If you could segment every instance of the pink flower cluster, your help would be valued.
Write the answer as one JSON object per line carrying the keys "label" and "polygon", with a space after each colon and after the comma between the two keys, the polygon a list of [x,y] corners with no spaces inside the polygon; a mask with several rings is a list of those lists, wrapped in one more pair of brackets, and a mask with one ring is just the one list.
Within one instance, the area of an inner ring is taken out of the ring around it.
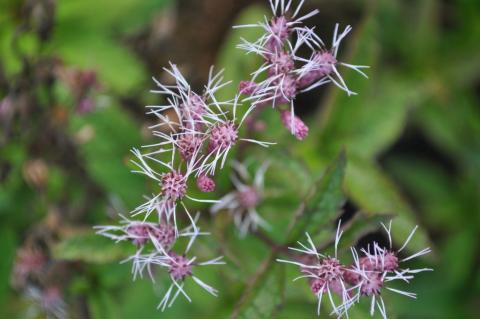
{"label": "pink flower cluster", "polygon": [[[297,95],[331,82],[350,95],[357,94],[348,88],[338,69],[339,66],[344,66],[352,69],[367,77],[360,69],[368,67],[343,63],[338,61],[337,56],[339,48],[341,42],[352,29],[349,25],[340,34],[338,23],[335,27],[331,48],[327,48],[321,38],[315,34],[314,29],[303,25],[305,20],[317,14],[320,11],[316,10],[301,16],[300,13],[304,0],[293,10],[293,1],[275,0],[270,0],[273,16],[269,21],[265,20],[256,24],[240,25],[235,28],[260,28],[264,30],[264,34],[254,42],[250,42],[244,39],[238,47],[249,53],[254,53],[261,56],[264,61],[263,65],[252,74],[252,79],[240,82],[240,92],[250,97],[245,99],[260,107],[269,104],[279,109],[284,126],[299,140],[303,140],[308,134],[308,128],[294,113],[294,101]],[[299,55],[299,49],[305,46],[311,51],[310,56],[305,57]],[[266,79],[258,81],[258,77],[265,75]],[[291,110],[287,111],[283,105],[289,105]]]}
{"label": "pink flower cluster", "polygon": [[[254,43],[244,41],[239,47],[262,56],[266,62],[253,75],[252,80],[240,83],[240,93],[230,100],[220,102],[216,93],[230,83],[223,81],[223,71],[216,73],[211,69],[207,83],[201,93],[195,92],[175,64],[165,70],[172,80],[164,84],[154,78],[157,88],[151,92],[161,94],[164,104],[147,106],[147,113],[156,117],[156,124],[150,127],[157,142],[132,151],[135,158],[132,162],[137,168],[134,172],[145,175],[155,183],[157,190],[147,201],[132,211],[130,217],[123,217],[119,225],[96,227],[98,233],[116,241],[129,241],[137,248],[135,253],[124,261],[131,261],[134,279],[146,273],[153,281],[157,269],[163,269],[172,281],[158,307],[163,310],[171,306],[180,294],[191,301],[184,288],[185,280],[191,280],[214,296],[218,292],[196,276],[196,269],[201,266],[224,264],[221,257],[202,262],[190,254],[190,249],[199,236],[208,235],[197,226],[199,214],[192,216],[187,208],[189,201],[212,203],[211,212],[229,211],[242,236],[258,227],[268,228],[268,223],[258,214],[257,207],[264,197],[263,182],[268,163],[261,166],[252,179],[244,165],[234,162],[232,180],[236,189],[218,200],[192,197],[191,191],[193,185],[205,196],[215,190],[215,176],[225,165],[231,150],[242,141],[266,147],[273,144],[242,137],[242,125],[255,108],[270,104],[279,111],[282,123],[299,141],[307,137],[309,129],[294,112],[294,101],[297,95],[327,83],[332,82],[350,95],[355,93],[349,90],[337,69],[341,65],[354,69],[363,75],[362,67],[338,62],[337,53],[341,40],[352,30],[349,26],[340,34],[336,25],[332,45],[329,50],[311,28],[303,26],[303,21],[316,14],[317,10],[299,17],[303,0],[292,14],[288,13],[293,1],[270,0],[274,16],[271,20],[243,27],[262,27],[266,33]],[[428,269],[411,270],[400,266],[404,261],[429,253],[429,248],[404,259],[399,255],[413,236],[413,232],[398,251],[386,248],[375,242],[372,247],[360,251],[361,256],[352,248],[354,263],[346,267],[336,256],[341,232],[338,226],[334,257],[320,254],[308,235],[308,245],[300,244],[302,248],[290,248],[302,254],[296,261],[278,260],[300,266],[301,278],[308,278],[312,291],[318,298],[318,313],[323,295],[328,295],[335,315],[342,316],[363,297],[371,297],[372,315],[376,306],[386,318],[385,307],[380,292],[386,289],[414,298],[414,294],[387,287],[387,283],[396,280],[409,281],[417,273]],[[309,59],[296,55],[302,46],[307,46],[312,52]],[[240,94],[249,95],[242,102],[251,102],[239,117],[237,112],[241,107]],[[256,79],[265,72],[267,78],[261,82]],[[332,295],[337,295],[340,301],[337,305]],[[178,226],[186,221],[188,225],[182,229]],[[390,228],[385,227],[390,239]],[[186,244],[176,244],[186,239]],[[178,247],[184,247],[180,253]]]}
{"label": "pink flower cluster", "polygon": [[[318,299],[317,313],[320,314],[322,300],[325,295],[329,301],[332,309],[332,313],[338,317],[345,315],[348,317],[348,310],[363,298],[370,298],[370,315],[374,315],[377,308],[383,318],[387,318],[385,304],[382,297],[382,293],[387,290],[412,298],[417,298],[415,293],[403,291],[390,286],[391,283],[398,280],[409,283],[417,273],[433,270],[428,268],[419,269],[401,268],[404,262],[429,253],[430,249],[426,248],[409,256],[403,257],[401,255],[413,236],[417,228],[415,227],[405,241],[401,248],[393,251],[391,235],[391,221],[389,226],[382,225],[389,238],[389,247],[382,247],[379,243],[375,242],[366,249],[360,249],[360,255],[354,247],[350,247],[354,262],[350,265],[343,265],[338,258],[338,246],[342,233],[339,222],[335,243],[335,253],[333,257],[319,253],[310,236],[306,233],[308,244],[299,243],[301,248],[289,248],[302,254],[295,261],[279,259],[277,261],[296,265],[300,267],[301,276],[294,279],[307,278],[312,291]],[[335,301],[334,295],[338,296],[339,301]]]}
{"label": "pink flower cluster", "polygon": [[[159,88],[151,92],[160,94],[164,97],[165,105],[147,106],[149,114],[154,115],[158,121],[151,129],[158,142],[132,151],[136,158],[132,162],[138,168],[135,172],[145,175],[158,184],[158,193],[150,198],[131,213],[133,217],[142,216],[141,221],[124,217],[120,225],[96,227],[98,233],[117,241],[131,241],[137,248],[137,252],[126,260],[133,263],[134,279],[146,272],[154,280],[154,268],[165,268],[173,282],[159,305],[162,310],[171,306],[180,293],[190,302],[190,298],[183,289],[184,281],[189,278],[210,293],[216,296],[216,290],[196,277],[194,269],[198,266],[222,264],[221,257],[205,262],[199,262],[196,257],[188,258],[187,254],[198,236],[209,234],[200,231],[196,224],[199,216],[192,217],[187,208],[187,201],[193,201],[219,204],[217,200],[197,198],[190,195],[191,185],[195,185],[203,194],[215,191],[215,176],[218,170],[224,167],[230,150],[240,142],[255,143],[265,147],[271,144],[241,137],[240,128],[253,108],[247,109],[239,119],[236,112],[240,106],[237,97],[229,101],[219,101],[215,96],[216,92],[229,83],[223,83],[222,72],[214,74],[212,67],[208,82],[202,94],[194,92],[177,67],[171,63],[170,68],[164,70],[173,78],[173,83],[165,84],[153,79]],[[182,238],[187,239],[186,249],[181,253],[175,252],[176,242]],[[186,215],[189,225],[183,229],[179,228],[178,212]]]}

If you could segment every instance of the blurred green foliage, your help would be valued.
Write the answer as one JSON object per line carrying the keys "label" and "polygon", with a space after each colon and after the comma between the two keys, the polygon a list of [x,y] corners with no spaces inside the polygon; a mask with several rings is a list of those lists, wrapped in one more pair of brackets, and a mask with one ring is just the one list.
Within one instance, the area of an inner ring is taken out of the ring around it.
{"label": "blurred green foliage", "polygon": [[[480,72],[480,4],[476,1],[463,0],[455,1],[414,0],[410,1],[341,1],[346,5],[354,3],[362,8],[361,17],[342,53],[343,60],[350,63],[370,65],[368,81],[347,70],[345,79],[358,96],[348,97],[333,86],[326,89],[322,98],[304,118],[312,131],[304,142],[294,142],[273,111],[267,110],[262,116],[268,127],[260,138],[279,142],[273,149],[250,152],[246,159],[255,164],[271,156],[272,164],[266,179],[268,197],[258,211],[272,224],[271,238],[288,243],[300,236],[305,229],[318,230],[318,240],[329,240],[335,232],[331,222],[338,217],[346,200],[358,209],[353,225],[345,235],[344,248],[375,228],[379,221],[394,215],[394,240],[401,243],[415,224],[419,224],[421,231],[411,243],[412,250],[430,245],[435,253],[417,263],[431,267],[436,271],[418,277],[407,288],[420,294],[416,301],[390,295],[385,295],[391,318],[473,318],[478,317],[480,289],[480,95],[479,90]],[[241,240],[230,222],[223,217],[203,219],[200,226],[212,232],[212,237],[195,249],[203,257],[222,250],[228,264],[220,269],[203,270],[200,277],[221,291],[219,298],[213,298],[193,285],[186,284],[194,302],[190,304],[180,298],[173,308],[160,314],[155,308],[168,284],[160,279],[153,288],[148,279],[131,280],[129,265],[118,263],[132,248],[114,244],[94,235],[91,226],[112,222],[107,213],[111,208],[126,213],[140,203],[143,195],[155,192],[155,186],[130,173],[130,148],[139,146],[147,139],[142,134],[142,123],[120,105],[119,97],[149,88],[150,72],[142,62],[122,41],[122,37],[142,28],[171,1],[72,1],[58,1],[53,38],[41,47],[34,35],[26,34],[18,42],[26,56],[53,55],[62,59],[66,65],[95,69],[104,88],[96,99],[98,109],[86,115],[72,115],[65,131],[74,137],[87,127],[94,136],[78,146],[87,173],[102,190],[102,196],[81,223],[81,231],[62,235],[53,252],[57,258],[83,261],[87,270],[73,280],[69,294],[85,296],[93,318],[185,318],[194,315],[198,318],[228,318],[233,313],[240,318],[311,318],[315,313],[315,300],[307,285],[289,280],[296,276],[294,268],[276,264],[269,248],[252,236]],[[83,191],[73,183],[68,169],[51,166],[45,193],[41,192],[26,181],[22,169],[29,159],[27,138],[13,138],[0,148],[0,161],[8,163],[10,169],[0,186],[0,318],[26,318],[30,304],[9,287],[10,274],[16,251],[34,224],[45,219],[51,204],[65,198],[74,203],[82,197]],[[246,78],[259,61],[234,49],[240,37],[255,38],[253,30],[231,30],[227,36],[218,55],[218,66],[226,68],[226,78],[235,81],[224,93],[227,98],[232,96],[239,80]],[[0,4],[0,63],[8,77],[21,71],[21,61],[11,46],[18,20],[20,1],[8,0]],[[254,6],[239,14],[237,23],[255,22],[267,12],[265,7]],[[307,198],[307,209],[289,238],[285,237],[298,206]],[[227,192],[229,187],[228,170],[221,176],[217,196]],[[362,305],[351,314],[351,318],[368,318],[368,305]],[[328,1],[318,1],[319,5],[329,5]]]}

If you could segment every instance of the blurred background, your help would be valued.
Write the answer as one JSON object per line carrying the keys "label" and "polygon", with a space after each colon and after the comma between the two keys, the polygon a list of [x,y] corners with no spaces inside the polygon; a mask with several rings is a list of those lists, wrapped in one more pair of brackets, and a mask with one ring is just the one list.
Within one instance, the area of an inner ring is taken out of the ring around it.
{"label": "blurred background", "polygon": [[[144,105],[159,103],[159,97],[148,93],[153,87],[151,75],[163,79],[162,69],[170,60],[178,65],[195,88],[201,88],[211,65],[226,69],[226,78],[235,83],[222,94],[232,97],[240,79],[246,79],[261,61],[234,48],[241,36],[254,39],[256,30],[231,30],[233,24],[254,23],[269,13],[266,0],[0,0],[0,253],[0,318],[46,318],[45,311],[64,307],[73,318],[229,318],[239,301],[254,298],[244,295],[245,287],[269,251],[256,237],[239,238],[224,218],[204,218],[201,223],[214,234],[197,251],[222,251],[229,265],[203,273],[203,278],[221,291],[217,299],[192,286],[192,305],[181,299],[164,314],[155,309],[166,287],[143,280],[131,281],[130,266],[118,263],[132,248],[116,245],[93,234],[93,225],[114,223],[119,213],[126,213],[142,202],[142,196],[155,191],[155,185],[131,173],[130,148],[152,141],[148,127],[152,120],[144,115]],[[348,97],[332,85],[298,97],[296,109],[312,131],[306,140],[298,143],[279,127],[281,122],[265,113],[265,139],[279,142],[271,152],[279,153],[277,167],[290,166],[291,175],[271,169],[266,181],[281,188],[288,184],[307,185],[301,180],[320,175],[343,148],[347,153],[347,167],[343,187],[347,201],[341,209],[347,218],[356,218],[362,230],[348,245],[378,236],[378,228],[368,221],[395,215],[394,227],[399,224],[398,242],[405,238],[406,231],[418,223],[422,230],[412,244],[415,249],[430,245],[434,253],[417,264],[435,268],[435,272],[421,275],[407,288],[420,294],[416,301],[396,296],[385,296],[391,318],[478,318],[480,300],[480,2],[471,0],[306,0],[305,10],[319,7],[321,14],[309,21],[329,44],[335,23],[350,24],[355,30],[344,42],[340,52],[342,62],[370,65],[368,81],[346,71],[347,84],[360,95]],[[306,285],[291,281],[295,274],[288,273],[278,313],[278,318],[314,318],[315,302]],[[288,189],[283,196],[266,202],[260,210],[268,221],[290,214],[299,200]],[[278,299],[275,291],[262,290],[243,317],[262,318],[262,309]],[[227,171],[217,191],[219,197],[230,189]],[[303,174],[291,167],[301,162]],[[361,310],[353,318],[369,318]],[[264,150],[248,156],[267,156]],[[272,236],[278,238],[280,231],[274,230]]]}

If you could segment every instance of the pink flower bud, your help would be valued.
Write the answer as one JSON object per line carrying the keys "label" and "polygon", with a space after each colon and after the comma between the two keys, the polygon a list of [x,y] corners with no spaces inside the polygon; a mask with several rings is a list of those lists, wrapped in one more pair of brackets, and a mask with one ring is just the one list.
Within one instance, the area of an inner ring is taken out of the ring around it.
{"label": "pink flower bud", "polygon": [[201,146],[202,144],[202,139],[194,134],[183,134],[178,137],[177,144],[180,155],[184,161],[189,161]]}
{"label": "pink flower bud", "polygon": [[183,198],[186,193],[187,186],[186,183],[186,178],[179,172],[175,171],[171,171],[171,172],[164,174],[162,178],[162,186],[161,184],[162,193],[165,197],[175,202],[177,199]]}
{"label": "pink flower bud", "polygon": [[301,140],[305,139],[308,135],[309,129],[302,120],[296,116],[294,116],[292,120],[292,115],[290,111],[288,110],[285,110],[281,111],[281,119],[284,126],[299,140]]}
{"label": "pink flower bud", "polygon": [[239,86],[239,90],[241,94],[248,95],[252,95],[258,89],[258,85],[254,82],[250,81],[241,81]]}
{"label": "pink flower bud", "polygon": [[257,190],[253,187],[248,187],[246,188],[238,191],[237,194],[237,199],[241,208],[248,209],[255,208],[258,204],[260,201],[260,197]]}
{"label": "pink flower bud", "polygon": [[172,278],[177,281],[178,280],[182,280],[186,278],[187,277],[192,275],[192,265],[188,259],[186,257],[178,255],[172,252],[168,255],[171,257],[168,262],[169,268],[169,272]]}
{"label": "pink flower bud", "polygon": [[215,190],[215,185],[216,187],[214,180],[209,177],[206,175],[201,175],[197,180],[197,187],[198,187],[200,191],[205,192],[205,193],[212,192]]}
{"label": "pink flower bud", "polygon": [[235,144],[238,138],[238,130],[233,122],[227,121],[229,122],[220,123],[213,127],[210,133],[210,137],[209,152],[213,152],[219,150],[224,150],[228,149]]}
{"label": "pink flower bud", "polygon": [[338,62],[334,55],[328,51],[324,51],[322,52],[317,52],[309,64],[309,71],[298,79],[297,83],[299,88],[304,88],[308,86],[314,82],[326,76],[330,75],[333,71],[334,65]]}
{"label": "pink flower bud", "polygon": [[160,224],[153,227],[152,226],[151,234],[161,245],[165,251],[169,251],[175,242],[177,238],[176,235],[176,231],[174,226],[166,224]]}
{"label": "pink flower bud", "polygon": [[289,53],[282,51],[278,53],[276,53],[271,55],[270,60],[270,61],[272,65],[269,69],[269,76],[274,76],[280,74],[286,74],[290,72],[294,69],[295,66],[294,61],[292,57]]}
{"label": "pink flower bud", "polygon": [[275,52],[280,50],[285,42],[288,38],[290,34],[290,29],[288,25],[288,20],[284,15],[279,17],[275,17],[271,20],[269,34],[270,32],[270,37],[266,45],[267,50],[271,52]]}

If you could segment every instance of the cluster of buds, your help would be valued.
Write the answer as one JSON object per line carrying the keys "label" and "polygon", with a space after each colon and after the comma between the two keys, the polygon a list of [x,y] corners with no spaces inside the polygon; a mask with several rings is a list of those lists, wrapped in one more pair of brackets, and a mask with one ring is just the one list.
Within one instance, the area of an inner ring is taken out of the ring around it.
{"label": "cluster of buds", "polygon": [[[133,162],[138,168],[135,172],[145,175],[158,184],[158,193],[131,212],[132,218],[142,216],[137,220],[124,217],[120,225],[97,227],[98,233],[117,241],[130,241],[138,250],[124,261],[132,261],[134,279],[146,273],[153,280],[157,269],[164,269],[172,281],[158,307],[163,310],[171,306],[180,294],[191,301],[184,288],[186,280],[191,280],[212,295],[217,295],[217,290],[204,282],[195,275],[196,267],[223,264],[222,256],[203,262],[189,253],[197,237],[209,234],[201,231],[197,225],[199,215],[192,217],[187,208],[188,201],[212,203],[211,212],[229,211],[242,236],[258,227],[269,227],[256,209],[264,197],[263,182],[268,163],[261,166],[252,181],[245,166],[234,161],[232,179],[235,189],[219,200],[192,197],[190,191],[193,184],[202,194],[215,191],[215,175],[225,166],[230,150],[242,141],[268,147],[270,143],[242,137],[241,125],[252,121],[248,116],[255,110],[269,104],[279,111],[283,125],[300,141],[307,137],[309,129],[294,112],[294,101],[297,95],[331,82],[350,95],[356,94],[348,88],[338,70],[339,65],[350,68],[367,77],[361,70],[366,67],[339,62],[337,56],[340,43],[352,29],[349,25],[340,33],[338,23],[335,27],[331,48],[327,48],[311,27],[304,26],[303,21],[317,14],[318,9],[300,17],[303,0],[291,14],[292,1],[269,0],[274,17],[264,22],[238,27],[259,27],[265,30],[264,35],[254,42],[242,41],[241,49],[261,55],[265,62],[252,76],[252,80],[240,82],[240,92],[232,100],[219,101],[215,94],[229,83],[223,81],[223,70],[215,74],[211,68],[207,83],[201,93],[194,92],[175,64],[164,70],[174,79],[168,85],[154,79],[158,88],[151,92],[163,95],[165,104],[147,106],[148,114],[155,116],[158,122],[150,128],[159,142],[132,151],[136,158]],[[294,260],[277,260],[299,266],[301,274],[297,279],[307,278],[312,291],[318,299],[318,315],[320,312],[323,296],[327,295],[335,316],[348,315],[349,309],[366,297],[371,299],[371,316],[377,308],[386,319],[386,309],[381,293],[386,289],[415,299],[415,294],[390,287],[388,283],[398,280],[408,283],[416,274],[430,269],[418,269],[402,268],[402,263],[430,252],[428,248],[405,258],[401,254],[414,234],[416,227],[399,250],[392,250],[391,223],[388,228],[382,224],[391,243],[388,248],[376,243],[359,251],[352,247],[353,264],[345,265],[338,259],[338,246],[342,233],[339,223],[337,230],[334,256],[320,254],[307,233],[308,244],[300,244],[300,248],[289,248],[302,255]],[[249,102],[250,106],[239,117],[236,112],[241,106],[240,95],[247,95],[241,102]],[[303,46],[311,50],[310,56],[306,58],[298,54]],[[182,238],[187,240],[185,247],[179,254],[177,242]],[[177,224],[188,219],[189,225],[181,230]],[[180,211],[189,218],[176,218]]]}
{"label": "cluster of buds", "polygon": [[[142,150],[132,149],[136,159],[132,161],[138,168],[135,172],[145,175],[158,184],[158,194],[150,198],[131,213],[132,217],[142,216],[142,220],[134,220],[124,217],[120,225],[97,227],[98,233],[117,241],[129,241],[137,247],[137,252],[126,260],[132,261],[134,278],[147,272],[153,281],[154,267],[167,269],[172,283],[159,305],[162,310],[172,305],[174,301],[180,294],[190,301],[189,297],[183,288],[185,279],[190,278],[212,295],[216,295],[216,290],[203,282],[194,275],[194,267],[199,266],[222,264],[221,257],[205,262],[198,262],[196,257],[188,258],[187,254],[198,235],[208,235],[197,227],[198,214],[194,217],[188,212],[188,201],[193,201],[218,204],[219,200],[197,198],[190,195],[192,183],[203,193],[212,193],[215,189],[215,175],[224,167],[231,149],[240,142],[255,143],[266,147],[272,143],[242,138],[240,128],[253,108],[246,109],[241,117],[237,116],[237,110],[241,107],[238,96],[228,101],[219,101],[215,96],[218,90],[228,84],[223,82],[222,71],[218,73],[210,72],[208,82],[201,94],[194,92],[175,64],[171,64],[169,68],[164,70],[173,78],[172,83],[166,84],[154,79],[158,88],[151,92],[164,95],[165,105],[147,106],[148,113],[155,116],[159,122],[151,127],[154,136],[160,140],[156,143],[144,146]],[[187,248],[181,253],[175,252],[177,240],[182,237],[188,239]],[[181,230],[178,226],[181,220],[176,215],[181,212],[188,216],[189,226]],[[253,216],[255,203],[250,203],[248,208]]]}
{"label": "cluster of buds", "polygon": [[292,250],[301,253],[300,257],[295,261],[279,259],[277,261],[296,265],[300,267],[301,276],[294,279],[307,278],[311,289],[318,300],[317,314],[320,315],[321,304],[324,294],[328,297],[332,310],[331,314],[340,317],[344,315],[348,317],[348,310],[364,298],[370,298],[370,315],[374,316],[376,308],[384,319],[388,316],[382,294],[386,290],[416,299],[416,294],[390,287],[391,282],[398,281],[409,283],[417,273],[433,270],[428,268],[417,269],[403,268],[402,263],[429,253],[431,249],[427,248],[406,257],[401,256],[402,251],[406,248],[418,227],[415,227],[405,241],[401,248],[397,250],[392,249],[391,228],[391,221],[388,227],[381,225],[389,237],[389,247],[384,247],[375,242],[366,249],[360,249],[360,255],[355,248],[351,247],[353,261],[352,265],[344,265],[338,258],[338,246],[342,233],[339,222],[336,235],[334,256],[320,254],[308,233],[307,235],[307,245],[300,243],[300,248],[289,248]]}
{"label": "cluster of buds", "polygon": [[[331,48],[327,47],[319,36],[315,34],[314,29],[303,24],[305,20],[317,14],[319,10],[315,10],[302,16],[300,14],[304,0],[293,11],[292,0],[270,0],[273,16],[269,21],[267,20],[253,24],[235,26],[239,28],[261,28],[265,32],[260,38],[253,42],[242,39],[242,43],[237,46],[249,53],[254,53],[261,56],[264,61],[263,65],[252,74],[252,79],[240,82],[240,92],[248,96],[247,100],[258,106],[271,105],[279,110],[283,124],[297,139],[302,140],[308,135],[308,127],[294,113],[294,100],[298,94],[309,91],[331,82],[350,95],[356,94],[348,88],[338,69],[339,65],[352,69],[367,77],[362,71],[367,66],[352,65],[338,61],[337,56],[340,44],[352,29],[349,25],[343,31],[339,33],[339,24],[335,26]],[[309,56],[300,56],[299,52],[302,47],[306,47],[311,52]],[[263,81],[256,80],[261,76],[265,77]]]}

